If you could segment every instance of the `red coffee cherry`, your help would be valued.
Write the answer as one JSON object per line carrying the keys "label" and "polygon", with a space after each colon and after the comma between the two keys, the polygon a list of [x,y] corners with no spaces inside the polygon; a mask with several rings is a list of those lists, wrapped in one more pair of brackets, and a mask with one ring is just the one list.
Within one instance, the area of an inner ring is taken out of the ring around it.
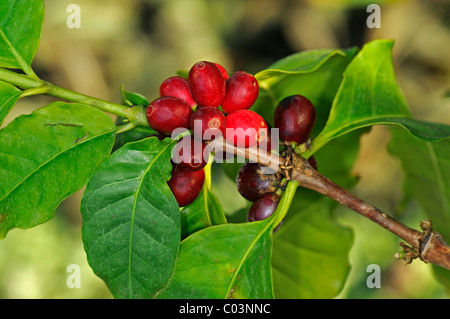
{"label": "red coffee cherry", "polygon": [[225,134],[226,140],[238,147],[249,147],[256,146],[260,142],[267,138],[268,134],[268,127],[264,119],[256,112],[249,110],[239,110],[228,114],[226,117],[226,127]]}
{"label": "red coffee cherry", "polygon": [[188,135],[181,138],[172,150],[172,162],[184,168],[192,170],[199,170],[204,168],[208,161],[209,153],[205,150],[206,146],[201,140],[195,139],[192,135]]}
{"label": "red coffee cherry", "polygon": [[239,192],[242,196],[248,200],[253,202],[257,200],[263,194],[271,192],[275,192],[278,182],[276,176],[273,174],[263,174],[263,170],[264,168],[261,164],[257,163],[246,162],[241,168],[236,178],[236,185]]}
{"label": "red coffee cherry", "polygon": [[222,74],[225,80],[227,80],[229,77],[228,73],[225,68],[221,65],[217,63],[214,63],[214,65],[216,65],[218,67]]}
{"label": "red coffee cherry", "polygon": [[284,98],[277,106],[274,113],[274,125],[279,128],[279,136],[281,140],[294,142],[301,144],[307,141],[313,129],[316,118],[316,112],[312,103],[306,98],[300,95],[295,95]]}
{"label": "red coffee cherry", "polygon": [[266,193],[256,200],[252,205],[248,213],[247,217],[247,221],[250,222],[254,221],[258,221],[266,219],[272,215],[276,209],[281,198],[280,196],[274,193]]}
{"label": "red coffee cherry", "polygon": [[204,170],[199,170],[195,171],[189,170],[179,166],[180,165],[175,165],[172,171],[172,176],[168,183],[169,187],[176,199],[179,206],[182,207],[186,206],[192,203],[199,195],[202,189],[204,183],[205,175]]}
{"label": "red coffee cherry", "polygon": [[237,71],[226,80],[226,92],[225,97],[221,105],[225,113],[230,113],[237,110],[244,109],[249,109],[253,105],[257,98],[259,90],[259,86],[256,78],[252,75],[243,71]]}
{"label": "red coffee cherry", "polygon": [[226,88],[225,80],[219,68],[213,63],[205,61],[201,61],[196,63],[189,71],[188,80],[189,87],[193,97],[199,106],[205,106],[218,107],[222,102],[225,96]]}
{"label": "red coffee cherry", "polygon": [[190,127],[193,131],[195,136],[201,133],[201,140],[211,140],[219,136],[224,135],[226,126],[225,116],[221,110],[215,107],[199,107],[193,114],[190,121]]}
{"label": "red coffee cherry", "polygon": [[193,108],[198,104],[194,100],[192,96],[186,79],[180,76],[174,76],[170,77],[161,83],[160,88],[160,97],[168,96],[177,97],[183,100],[189,104]]}
{"label": "red coffee cherry", "polygon": [[171,134],[174,129],[181,128],[189,129],[190,125],[190,119],[193,113],[191,108],[188,103],[176,97],[160,97],[150,103],[146,110],[146,117],[150,127],[159,133],[168,136]]}

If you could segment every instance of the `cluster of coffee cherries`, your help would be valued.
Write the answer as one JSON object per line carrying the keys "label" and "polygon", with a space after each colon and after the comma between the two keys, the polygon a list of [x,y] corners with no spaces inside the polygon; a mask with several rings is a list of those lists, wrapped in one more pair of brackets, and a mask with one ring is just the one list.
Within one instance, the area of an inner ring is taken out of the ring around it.
{"label": "cluster of coffee cherries", "polygon": [[[236,181],[237,189],[242,196],[253,203],[247,215],[247,221],[256,221],[265,219],[272,215],[276,209],[281,198],[281,193],[285,184],[278,174],[267,174],[268,168],[258,163],[247,162],[241,168],[237,176]],[[308,141],[314,127],[316,116],[315,107],[308,99],[301,95],[293,95],[287,97],[280,101],[274,112],[274,126],[278,129],[279,139],[288,145],[292,143],[299,145]],[[309,162],[316,170],[317,164],[314,157],[310,157]]]}
{"label": "cluster of coffee cherries", "polygon": [[194,201],[200,193],[203,186],[205,177],[204,168],[208,161],[209,152],[204,142],[222,136],[229,142],[239,147],[257,147],[261,141],[267,139],[268,133],[268,127],[264,119],[257,113],[249,109],[256,101],[259,91],[259,85],[254,76],[244,71],[238,71],[229,75],[224,67],[217,63],[206,61],[201,61],[194,64],[190,70],[187,79],[180,76],[174,76],[164,80],[160,86],[160,97],[151,102],[146,109],[147,121],[152,128],[163,136],[171,136],[180,134],[185,130],[192,130],[194,134],[183,136],[178,142],[173,151],[172,161],[173,167],[172,176],[168,184],[180,207],[186,206]]}

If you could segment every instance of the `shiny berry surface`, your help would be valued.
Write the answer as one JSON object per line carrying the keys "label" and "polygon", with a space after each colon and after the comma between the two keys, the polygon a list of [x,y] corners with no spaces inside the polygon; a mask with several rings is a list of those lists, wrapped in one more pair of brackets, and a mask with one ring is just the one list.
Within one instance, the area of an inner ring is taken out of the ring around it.
{"label": "shiny berry surface", "polygon": [[159,133],[168,136],[171,134],[174,129],[181,128],[189,129],[190,125],[190,119],[193,113],[191,108],[187,102],[175,97],[161,97],[151,102],[146,110],[146,115],[147,121],[151,128],[152,128]]}
{"label": "shiny berry surface", "polygon": [[179,206],[182,207],[186,206],[192,203],[199,195],[202,189],[204,183],[205,175],[204,170],[199,170],[195,171],[189,170],[179,166],[180,165],[175,165],[172,171],[172,176],[168,183],[169,187],[176,199]]}
{"label": "shiny berry surface", "polygon": [[259,86],[256,78],[252,75],[243,71],[237,71],[229,77],[226,81],[226,92],[225,97],[221,105],[225,113],[230,113],[237,110],[245,109],[249,109],[253,105],[257,98],[259,91]]}
{"label": "shiny berry surface", "polygon": [[239,110],[228,114],[226,117],[226,125],[225,136],[227,141],[238,147],[250,147],[258,145],[262,141],[266,139],[268,135],[268,126],[264,119],[256,112],[249,110]]}
{"label": "shiny berry surface", "polygon": [[188,135],[181,138],[172,150],[172,162],[184,168],[192,170],[199,170],[203,168],[207,163],[209,154],[205,150],[206,146],[201,140],[197,139],[190,135]]}
{"label": "shiny berry surface", "polygon": [[179,76],[174,76],[169,78],[162,82],[160,86],[160,97],[168,96],[177,97],[185,101],[192,107],[196,106],[197,103],[194,100],[192,96],[188,85],[188,81],[184,78]]}
{"label": "shiny berry surface", "polygon": [[308,138],[309,138],[314,126],[316,118],[316,112],[312,103],[306,98],[300,95],[295,95],[284,98],[277,106],[274,113],[274,123],[275,127],[279,128],[279,136],[281,140],[286,141],[295,142],[299,144],[306,142]]}
{"label": "shiny berry surface", "polygon": [[219,69],[221,71],[222,75],[226,81],[229,77],[228,73],[225,68],[226,67],[224,67],[218,63],[214,63],[214,65],[216,65]]}
{"label": "shiny berry surface", "polygon": [[262,195],[269,192],[275,192],[276,190],[277,181],[274,174],[263,174],[263,168],[260,164],[256,163],[246,162],[241,168],[236,178],[236,185],[239,192],[242,196],[248,200],[253,202],[259,198]]}
{"label": "shiny berry surface", "polygon": [[250,222],[254,221],[258,221],[266,219],[272,215],[276,209],[281,198],[280,196],[274,193],[266,193],[256,200],[252,205],[248,213],[247,217],[247,221]]}
{"label": "shiny berry surface", "polygon": [[218,107],[222,102],[225,96],[226,88],[225,80],[219,68],[213,63],[205,61],[198,62],[190,69],[188,77],[188,83],[192,96],[199,106],[205,106]]}
{"label": "shiny berry surface", "polygon": [[193,114],[190,121],[190,127],[193,131],[196,136],[201,134],[200,138],[204,140],[210,140],[222,135],[224,135],[226,126],[225,114],[219,109],[215,107],[199,107]]}

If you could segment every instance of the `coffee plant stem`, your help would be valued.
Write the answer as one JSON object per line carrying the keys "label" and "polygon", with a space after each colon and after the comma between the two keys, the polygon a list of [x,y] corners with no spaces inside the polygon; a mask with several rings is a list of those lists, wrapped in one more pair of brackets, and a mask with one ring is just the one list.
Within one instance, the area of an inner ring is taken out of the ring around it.
{"label": "coffee plant stem", "polygon": [[[6,69],[0,68],[0,80],[15,86],[31,93],[38,94],[44,93],[51,96],[56,97],[73,102],[86,104],[97,108],[105,112],[117,115],[124,118],[128,118],[129,108],[123,105],[113,103],[89,96],[66,89],[45,81],[25,75],[14,72]],[[24,96],[32,95],[25,92]]]}
{"label": "coffee plant stem", "polygon": [[[404,260],[411,262],[414,258],[419,258],[425,262],[433,263],[442,267],[450,270],[450,248],[439,233],[433,231],[431,227],[431,222],[428,222],[429,226],[423,227],[421,223],[422,232],[412,229],[391,217],[377,208],[367,203],[349,191],[336,184],[321,174],[312,167],[305,158],[295,153],[292,153],[292,159],[288,164],[284,158],[277,155],[268,153],[263,150],[255,148],[244,149],[233,146],[219,137],[209,143],[208,146],[217,149],[222,149],[239,156],[254,160],[263,165],[269,166],[274,169],[279,169],[280,173],[286,175],[287,179],[299,182],[300,186],[308,188],[326,196],[362,215],[404,240],[412,249],[407,252],[408,258]],[[406,248],[403,243],[402,247]]]}

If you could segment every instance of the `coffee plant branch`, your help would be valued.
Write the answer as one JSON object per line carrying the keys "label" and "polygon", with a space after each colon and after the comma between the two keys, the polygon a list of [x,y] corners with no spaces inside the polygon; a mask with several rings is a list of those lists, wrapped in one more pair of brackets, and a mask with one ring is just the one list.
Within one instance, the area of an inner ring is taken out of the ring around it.
{"label": "coffee plant branch", "polygon": [[290,180],[294,180],[299,182],[301,186],[315,191],[326,196],[351,209],[374,222],[404,240],[408,245],[401,243],[405,251],[403,258],[409,263],[414,259],[418,258],[427,263],[432,263],[450,270],[450,248],[439,233],[433,231],[430,220],[421,223],[422,232],[408,227],[377,208],[367,203],[352,193],[336,184],[332,181],[321,174],[310,165],[307,160],[295,152],[291,152],[285,157],[268,153],[263,150],[256,148],[243,149],[234,146],[226,141],[222,138],[217,138],[207,144],[210,150],[222,150],[257,162],[273,169],[277,169]]}

